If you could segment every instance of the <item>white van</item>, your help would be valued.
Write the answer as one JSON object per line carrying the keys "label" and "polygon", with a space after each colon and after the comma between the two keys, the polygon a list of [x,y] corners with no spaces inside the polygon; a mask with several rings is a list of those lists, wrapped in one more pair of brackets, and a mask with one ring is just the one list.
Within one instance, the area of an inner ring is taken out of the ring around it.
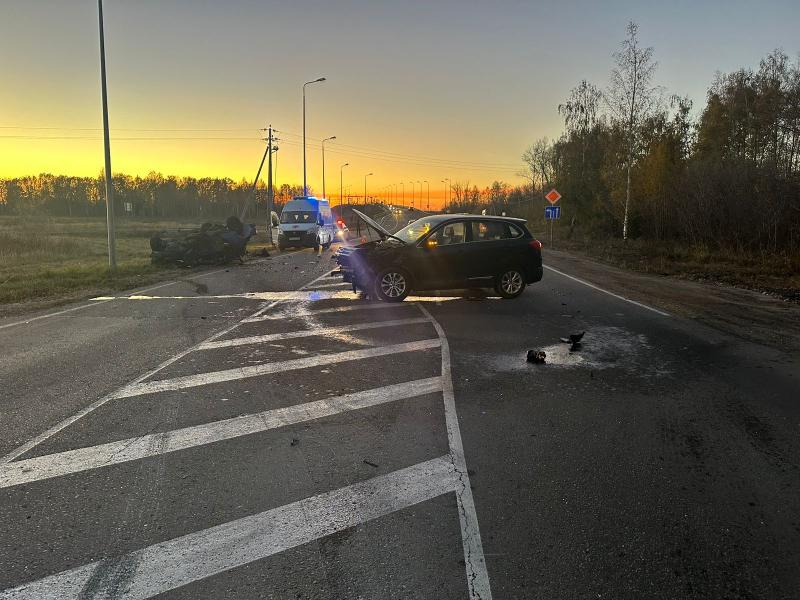
{"label": "white van", "polygon": [[320,246],[327,249],[336,238],[336,225],[328,201],[324,199],[318,199],[314,197],[295,197],[284,206],[281,213],[278,237],[278,249],[282,250],[288,247],[309,247],[318,250]]}

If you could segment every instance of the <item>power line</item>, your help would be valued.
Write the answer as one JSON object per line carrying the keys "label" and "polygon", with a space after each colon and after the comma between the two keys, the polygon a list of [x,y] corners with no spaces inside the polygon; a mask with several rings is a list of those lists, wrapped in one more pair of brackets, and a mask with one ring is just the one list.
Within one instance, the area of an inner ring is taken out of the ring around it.
{"label": "power line", "polygon": [[[360,146],[351,145],[339,142],[335,147],[342,148],[347,148],[370,153],[405,158],[423,159],[431,161],[439,161],[456,164],[476,164],[490,166],[513,168],[519,168],[515,166],[503,163],[487,163],[472,161],[464,161],[453,159],[446,159],[421,155],[412,155],[387,151],[383,150]],[[302,137],[298,134],[284,131],[282,133],[286,135],[290,135],[296,137]],[[307,139],[321,142],[320,139],[307,137]]]}
{"label": "power line", "polygon": [[[234,129],[212,128],[111,128],[110,131],[125,131],[134,132],[138,131],[147,132],[178,132],[182,131],[193,132],[239,132],[250,131],[255,132],[260,130],[257,128],[242,128]],[[84,128],[64,127],[42,126],[19,126],[1,125],[0,129],[27,130],[44,130],[67,131],[102,131],[102,128]]]}
{"label": "power line", "polygon": [[[457,169],[468,170],[518,172],[521,167],[499,166],[490,164],[474,163],[461,164],[455,161],[451,162],[444,159],[431,159],[423,157],[403,156],[396,157],[379,155],[361,151],[349,150],[351,151],[343,150],[337,147],[331,147],[328,152],[346,157],[351,156],[404,165],[433,167],[447,169]],[[286,139],[283,143],[289,145],[298,146],[302,143]]]}
{"label": "power line", "polygon": [[[114,141],[176,141],[185,140],[189,141],[204,140],[253,141],[262,140],[258,137],[189,137],[185,136],[179,137],[140,137],[113,137]],[[4,135],[0,134],[0,139],[46,140],[102,140],[102,136],[43,136],[21,135]]]}

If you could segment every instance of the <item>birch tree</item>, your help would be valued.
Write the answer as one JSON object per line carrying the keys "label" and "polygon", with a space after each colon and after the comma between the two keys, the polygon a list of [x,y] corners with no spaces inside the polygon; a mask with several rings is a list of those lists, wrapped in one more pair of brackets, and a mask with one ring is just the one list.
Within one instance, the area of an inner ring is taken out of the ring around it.
{"label": "birch tree", "polygon": [[647,116],[652,112],[658,101],[659,89],[651,84],[658,64],[653,60],[654,51],[652,47],[642,48],[638,38],[638,25],[631,21],[626,28],[628,36],[621,44],[621,50],[612,54],[616,65],[612,71],[609,87],[604,97],[614,120],[623,130],[626,144],[626,192],[623,222],[623,239],[627,239],[628,233],[631,186],[631,168],[639,142],[638,127]]}

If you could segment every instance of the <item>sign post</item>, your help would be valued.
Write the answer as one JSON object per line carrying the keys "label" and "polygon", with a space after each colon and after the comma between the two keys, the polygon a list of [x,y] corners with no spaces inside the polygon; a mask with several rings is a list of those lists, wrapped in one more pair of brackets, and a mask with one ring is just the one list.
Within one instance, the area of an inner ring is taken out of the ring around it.
{"label": "sign post", "polygon": [[550,222],[550,244],[553,245],[553,220],[560,219],[561,207],[555,205],[562,197],[560,193],[553,187],[544,197],[550,204],[550,206],[545,207],[545,220]]}

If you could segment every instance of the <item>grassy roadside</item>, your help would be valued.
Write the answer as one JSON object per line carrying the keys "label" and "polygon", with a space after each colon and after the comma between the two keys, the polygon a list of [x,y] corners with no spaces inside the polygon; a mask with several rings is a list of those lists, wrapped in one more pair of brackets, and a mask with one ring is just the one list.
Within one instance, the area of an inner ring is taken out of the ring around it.
{"label": "grassy roadside", "polygon": [[107,262],[107,239],[104,219],[37,217],[0,217],[0,315],[17,313],[27,309],[42,308],[104,292],[127,290],[174,278],[186,273],[186,269],[150,265],[149,237],[162,229],[193,228],[200,226],[199,220],[169,221],[149,219],[121,219],[117,225],[117,243],[118,271],[113,277],[109,272]]}
{"label": "grassy roadside", "polygon": [[763,292],[795,302],[800,302],[800,256],[762,255],[745,254],[676,243],[657,243],[632,240],[624,242],[620,239],[594,239],[576,232],[572,239],[556,238],[549,245],[549,235],[541,235],[546,247],[576,253],[607,264],[634,271],[705,282],[718,283]]}

